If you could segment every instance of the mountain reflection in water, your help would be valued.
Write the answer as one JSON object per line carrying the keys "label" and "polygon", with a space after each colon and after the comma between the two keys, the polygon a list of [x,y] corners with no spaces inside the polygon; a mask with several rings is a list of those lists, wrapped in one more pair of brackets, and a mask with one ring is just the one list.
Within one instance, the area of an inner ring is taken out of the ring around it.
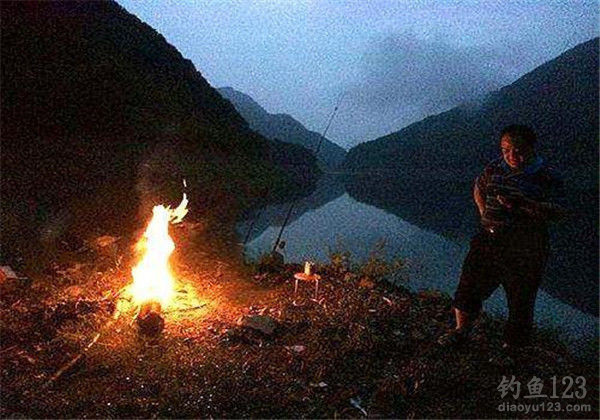
{"label": "mountain reflection in water", "polygon": [[[403,276],[411,290],[435,289],[452,295],[455,289],[463,260],[468,250],[468,241],[454,241],[420,228],[378,208],[358,202],[345,193],[341,195],[338,188],[327,189],[322,186],[318,200],[309,197],[298,202],[282,237],[286,242],[285,252],[287,262],[301,262],[307,260],[326,262],[329,258],[328,253],[333,250],[348,250],[356,261],[365,260],[379,241],[385,240],[385,253],[388,258],[400,258],[405,264]],[[535,314],[536,323],[540,326],[556,329],[564,340],[576,349],[585,346],[590,340],[598,337],[597,326],[598,318],[563,302],[540,289],[537,299]],[[252,260],[271,250],[290,205],[286,204],[278,206],[269,206],[254,223],[250,237],[245,247],[246,256]],[[506,298],[500,287],[483,306],[488,313],[505,317],[507,313]],[[237,226],[239,237],[245,237],[251,222],[251,218]],[[326,202],[327,195],[323,191],[330,191],[332,199]]]}

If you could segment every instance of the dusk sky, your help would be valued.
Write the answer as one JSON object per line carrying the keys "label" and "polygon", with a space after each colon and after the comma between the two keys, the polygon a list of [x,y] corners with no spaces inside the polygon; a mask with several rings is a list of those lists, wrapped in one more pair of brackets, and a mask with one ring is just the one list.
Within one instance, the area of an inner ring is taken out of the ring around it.
{"label": "dusk sky", "polygon": [[400,129],[433,113],[438,113],[516,80],[520,76],[577,44],[598,36],[599,1],[413,1],[372,0],[366,1],[235,1],[231,0],[193,1],[155,0],[149,1],[117,0],[121,5],[157,30],[187,58],[191,59],[197,68],[213,87],[229,86],[248,94],[271,113],[288,113],[312,130],[322,132],[337,101],[344,93],[341,105],[327,137],[347,148]]}

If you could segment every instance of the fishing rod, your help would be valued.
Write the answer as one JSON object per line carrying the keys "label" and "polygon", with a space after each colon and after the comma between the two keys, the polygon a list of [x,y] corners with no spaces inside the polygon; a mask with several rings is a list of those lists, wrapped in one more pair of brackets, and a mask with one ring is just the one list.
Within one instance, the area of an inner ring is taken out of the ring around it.
{"label": "fishing rod", "polygon": [[322,135],[315,151],[314,150],[315,157],[317,157],[324,139],[329,129],[343,99],[346,93],[347,92],[343,92],[340,96],[340,97],[331,115],[324,131]]}
{"label": "fishing rod", "polygon": [[265,207],[266,206],[263,206],[253,219],[249,226],[243,242],[243,245],[246,245],[256,221],[260,218]]}
{"label": "fishing rod", "polygon": [[[316,148],[314,152],[315,157],[317,156],[321,148],[325,136],[329,129],[343,99],[347,92],[343,92],[340,97],[332,113],[329,118],[328,122],[324,131],[320,138]],[[251,232],[256,222],[261,216],[263,212],[265,207],[263,206],[260,211],[256,213],[256,216],[252,220],[249,226],[243,241],[243,245],[247,245],[246,244],[250,237]],[[292,205],[289,209],[277,239],[274,246],[273,250],[275,250],[280,241],[283,230],[289,219],[294,203]],[[268,196],[270,192],[270,188],[265,195],[265,201]]]}
{"label": "fishing rod", "polygon": [[[322,134],[318,144],[314,152],[315,158],[317,157],[324,139],[330,127],[342,101],[346,93],[347,92],[343,92],[340,97],[334,109]],[[282,235],[291,215],[293,209],[297,201],[298,200],[294,200],[291,204],[276,240],[273,246],[272,253],[274,252],[279,244]]]}

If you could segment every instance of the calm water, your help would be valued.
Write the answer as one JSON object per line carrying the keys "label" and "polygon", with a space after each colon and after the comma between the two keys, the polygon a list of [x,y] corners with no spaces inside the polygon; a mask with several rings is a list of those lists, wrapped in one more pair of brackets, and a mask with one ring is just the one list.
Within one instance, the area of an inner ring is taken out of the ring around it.
{"label": "calm water", "polygon": [[[405,264],[404,276],[411,290],[437,289],[452,295],[457,283],[462,262],[468,250],[468,242],[454,242],[446,238],[420,228],[380,209],[357,201],[342,191],[334,189],[328,193],[331,201],[321,196],[319,200],[309,199],[310,204],[299,202],[295,209],[282,237],[286,242],[286,260],[296,262],[308,260],[327,262],[329,250],[341,249],[349,251],[356,260],[364,260],[379,241],[384,240],[387,258],[400,258]],[[540,290],[537,298],[535,314],[536,323],[542,327],[550,327],[558,331],[562,339],[574,349],[579,349],[598,337],[598,318],[583,312],[559,300]],[[285,205],[265,208],[254,222],[245,249],[246,255],[253,259],[271,250],[289,207]],[[483,306],[488,313],[505,317],[507,313],[507,305],[503,291],[500,287]],[[243,239],[248,232],[252,220],[237,225],[238,232]]]}

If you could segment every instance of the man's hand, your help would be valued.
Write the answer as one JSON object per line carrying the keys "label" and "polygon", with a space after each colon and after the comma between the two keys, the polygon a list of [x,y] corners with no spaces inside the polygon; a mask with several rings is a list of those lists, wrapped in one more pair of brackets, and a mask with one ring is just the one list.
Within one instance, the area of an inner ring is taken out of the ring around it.
{"label": "man's hand", "polygon": [[505,194],[500,194],[496,195],[496,198],[500,204],[504,206],[508,209],[515,209],[521,206],[521,205],[529,200],[524,196],[522,192],[515,190],[516,191],[511,191],[511,193],[507,195]]}
{"label": "man's hand", "polygon": [[568,210],[559,205],[548,202],[539,202],[532,199],[528,198],[520,192],[515,191],[508,195],[497,195],[496,197],[499,202],[508,209],[522,211],[533,217],[548,220],[554,220],[562,218],[569,214]]}
{"label": "man's hand", "polygon": [[530,199],[526,199],[521,206],[521,210],[535,218],[542,219],[548,221],[554,221],[559,220],[569,215],[570,211],[564,207],[558,204],[549,202],[540,202]]}

